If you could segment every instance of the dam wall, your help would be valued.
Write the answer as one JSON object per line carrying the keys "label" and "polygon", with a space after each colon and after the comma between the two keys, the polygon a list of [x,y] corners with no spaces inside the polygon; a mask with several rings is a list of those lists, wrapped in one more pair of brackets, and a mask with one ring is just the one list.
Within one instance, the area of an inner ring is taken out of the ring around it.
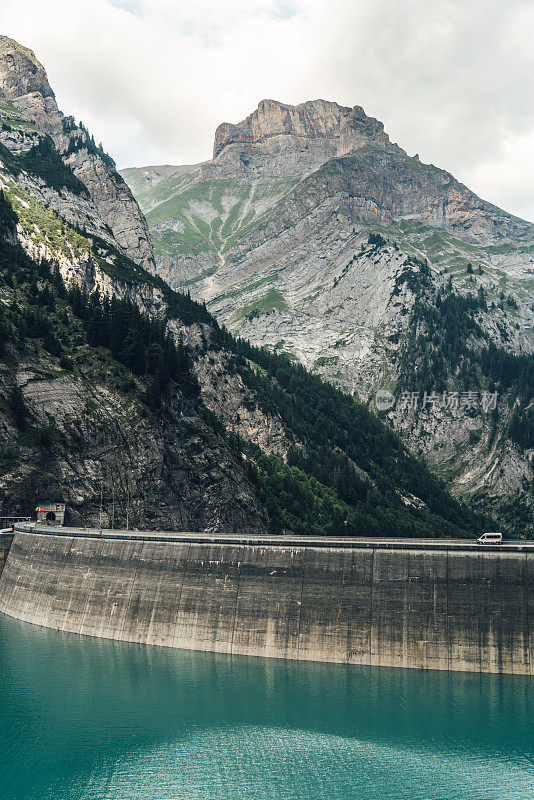
{"label": "dam wall", "polygon": [[534,549],[449,545],[443,542],[416,545],[406,540],[380,543],[351,541],[277,540],[185,534],[177,535],[60,530],[34,531],[18,526],[0,582],[0,612],[24,621],[74,633],[163,646],[238,654],[354,664],[532,675],[534,648]]}
{"label": "dam wall", "polygon": [[2,572],[14,537],[14,535],[12,528],[7,529],[0,529],[0,576]]}

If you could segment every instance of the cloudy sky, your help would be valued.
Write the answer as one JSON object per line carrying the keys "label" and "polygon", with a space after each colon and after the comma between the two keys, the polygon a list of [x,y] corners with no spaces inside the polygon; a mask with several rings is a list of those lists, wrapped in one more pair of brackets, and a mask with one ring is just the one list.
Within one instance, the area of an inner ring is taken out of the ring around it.
{"label": "cloudy sky", "polygon": [[530,0],[193,0],[1,0],[0,31],[31,47],[45,66],[62,110],[83,121],[122,167],[164,163],[193,163],[210,157],[214,130],[221,121],[237,122],[253,110],[263,97],[294,103],[320,97],[348,105],[362,105],[367,113],[382,120],[391,137],[412,154],[419,152],[421,159],[447,169],[485,198],[534,222],[534,3]]}

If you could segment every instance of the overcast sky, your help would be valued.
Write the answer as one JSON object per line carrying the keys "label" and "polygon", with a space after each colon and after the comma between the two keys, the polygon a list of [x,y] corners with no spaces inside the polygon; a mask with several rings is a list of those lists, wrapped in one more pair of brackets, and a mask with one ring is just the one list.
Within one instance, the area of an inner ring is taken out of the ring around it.
{"label": "overcast sky", "polygon": [[222,121],[238,122],[252,111],[263,97],[294,103],[320,97],[347,105],[362,105],[367,113],[382,120],[390,136],[409,152],[446,169],[485,198],[514,213],[534,221],[534,9],[533,0],[194,0],[1,0],[0,32],[32,48],[47,70],[61,109],[83,121],[117,161],[119,167],[166,163],[193,163],[210,157],[215,127]]}

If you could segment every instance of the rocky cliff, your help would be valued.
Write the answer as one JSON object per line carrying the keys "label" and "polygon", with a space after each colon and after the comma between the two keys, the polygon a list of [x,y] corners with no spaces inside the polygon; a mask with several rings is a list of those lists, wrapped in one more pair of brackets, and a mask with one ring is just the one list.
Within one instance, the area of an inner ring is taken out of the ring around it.
{"label": "rocky cliff", "polygon": [[[518,532],[532,525],[533,492],[532,355],[534,344],[534,226],[482,200],[447,172],[410,156],[390,141],[381,124],[361,111],[318,100],[294,107],[263,100],[255,112],[238,125],[223,124],[216,131],[213,161],[185,169],[153,168],[124,171],[148,219],[154,242],[158,271],[174,288],[186,288],[234,332],[276,352],[284,352],[373,407],[376,390],[389,389],[399,401],[407,391],[418,393],[418,408],[395,407],[383,413],[418,455],[424,456],[455,492],[481,507],[493,506],[503,524],[513,524]],[[498,394],[498,408],[489,414],[480,409],[423,404],[425,395],[473,392],[479,398],[490,389]],[[498,350],[498,356],[484,356],[488,348]]]}
{"label": "rocky cliff", "polygon": [[[67,118],[59,111],[44,69],[33,52],[5,36],[0,36],[0,141],[14,152],[26,151],[40,142],[44,136],[50,135],[59,154],[85,188],[83,210],[79,206],[69,220],[84,227],[99,228],[104,238],[109,239],[127,256],[148,269],[153,269],[153,253],[145,220],[128,187],[116,171],[114,163],[95,143],[88,131],[76,124],[72,118]],[[54,207],[64,214],[68,214],[68,205],[57,199]],[[52,204],[52,197],[47,200]]]}
{"label": "rocky cliff", "polygon": [[[260,102],[257,109],[243,121],[237,124],[223,123],[216,129],[211,168],[211,175],[235,176],[243,173],[250,176],[265,174],[284,176],[300,175],[332,158],[345,155],[367,145],[374,145],[392,152],[402,152],[398,146],[391,144],[381,122],[367,116],[361,107],[348,108],[340,106],[336,103],[320,100],[293,106],[267,99]],[[209,167],[205,165],[204,174],[209,174]]]}

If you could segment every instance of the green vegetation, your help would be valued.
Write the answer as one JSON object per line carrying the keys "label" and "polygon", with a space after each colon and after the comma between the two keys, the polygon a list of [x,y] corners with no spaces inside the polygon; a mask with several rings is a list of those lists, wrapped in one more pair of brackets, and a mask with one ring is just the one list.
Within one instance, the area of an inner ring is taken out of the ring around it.
{"label": "green vegetation", "polygon": [[329,365],[335,365],[339,363],[339,356],[321,356],[315,360],[314,364],[314,368],[320,368]]}
{"label": "green vegetation", "polygon": [[48,206],[39,203],[12,181],[8,181],[5,193],[10,202],[27,237],[39,244],[44,244],[56,256],[62,255],[68,258],[79,256],[90,251],[91,247],[90,241],[67,223],[54,211]]}
{"label": "green vegetation", "polygon": [[264,497],[272,532],[277,533],[284,531],[310,535],[359,535],[363,529],[367,529],[365,515],[359,515],[355,509],[340,499],[336,491],[326,486],[296,466],[287,464],[277,455],[268,455],[261,451],[259,447],[241,441],[242,450],[246,453],[248,473],[252,481],[256,483]]}
{"label": "green vegetation", "polygon": [[287,311],[287,305],[283,295],[277,289],[271,288],[263,297],[247,305],[240,314],[241,318],[245,318],[250,321],[259,316],[270,313],[275,310],[282,311]]}
{"label": "green vegetation", "polygon": [[12,416],[16,426],[21,430],[25,430],[30,414],[27,407],[19,385],[12,387],[7,397],[7,406]]}
{"label": "green vegetation", "polygon": [[[171,257],[180,254],[198,255],[203,252],[221,253],[230,251],[251,229],[270,216],[274,206],[296,183],[297,179],[277,178],[266,179],[252,186],[246,180],[230,179],[198,180],[198,169],[190,172],[173,174],[146,187],[130,174],[129,180],[145,213],[154,238],[155,250],[158,254]],[[166,220],[175,220],[181,224],[181,231],[161,230],[159,226],[165,227]],[[266,209],[259,214],[261,208]]]}
{"label": "green vegetation", "polygon": [[[0,90],[0,110],[5,113],[11,114],[15,116],[15,118],[20,115],[20,112],[12,102],[7,100],[2,92]],[[5,124],[4,120],[2,120],[2,124]]]}
{"label": "green vegetation", "polygon": [[392,297],[400,294],[400,288],[405,284],[415,295],[431,285],[431,272],[427,261],[414,256],[407,256],[404,262],[402,271],[397,277],[395,281],[395,286]]}
{"label": "green vegetation", "polygon": [[18,158],[6,147],[0,142],[0,159],[5,167],[10,173],[14,175],[18,175],[21,171],[21,167]]}
{"label": "green vegetation", "polygon": [[[469,366],[468,356],[471,352],[468,342],[471,336],[480,336],[482,332],[472,313],[479,308],[479,300],[472,295],[462,296],[452,293],[449,283],[449,292],[444,296],[438,291],[434,306],[426,302],[423,296],[419,296],[413,308],[409,332],[401,354],[399,383],[397,388],[402,390],[419,391],[422,386],[429,386],[436,392],[444,391],[451,375],[455,375],[458,383],[462,388],[474,388],[471,384],[473,373]],[[415,289],[422,288],[414,284]]]}
{"label": "green vegetation", "polygon": [[173,381],[189,394],[199,394],[199,386],[193,370],[190,354],[180,338],[177,346],[166,330],[166,321],[151,319],[143,315],[131,301],[105,297],[102,301],[95,295],[90,297],[73,287],[67,296],[75,316],[82,320],[88,343],[92,347],[109,347],[113,357],[136,375],[149,381],[146,398],[151,408],[160,408],[163,398]]}
{"label": "green vegetation", "polygon": [[17,223],[18,219],[17,215],[13,209],[11,204],[7,201],[3,191],[0,189],[0,237],[3,241],[7,234],[12,232]]}
{"label": "green vegetation", "polygon": [[[13,298],[8,306],[0,305],[0,356],[17,360],[17,354],[30,350],[46,353],[59,361],[60,368],[72,371],[79,348],[84,349],[84,358],[91,359],[101,347],[109,349],[111,357],[144,382],[147,388],[141,400],[153,409],[161,408],[171,385],[176,384],[190,398],[198,395],[199,387],[193,371],[190,351],[180,339],[176,344],[166,330],[166,321],[145,317],[131,301],[88,296],[75,287],[66,293],[60,274],[45,261],[36,264],[30,260],[19,245],[12,245],[3,240],[0,249],[0,296],[6,293]],[[12,229],[18,218],[4,195],[0,192],[0,236]],[[28,416],[21,401],[20,391],[14,390],[8,405],[18,426]],[[128,388],[135,389],[135,381],[129,381]],[[178,298],[176,303],[187,303],[186,298]]]}
{"label": "green vegetation", "polygon": [[[244,445],[243,449],[250,455],[249,475],[255,478],[265,496],[272,532],[289,531],[300,534],[350,536],[444,536],[461,534],[457,527],[425,511],[416,514],[413,509],[402,505],[398,498],[389,503],[380,500],[369,490],[369,497],[347,502],[341,497],[340,491],[317,479],[306,469],[302,469],[291,461],[287,464],[277,455],[267,455],[254,446]],[[347,475],[348,484],[354,484],[354,477]]]}
{"label": "green vegetation", "polygon": [[28,151],[17,157],[21,168],[40,177],[50,186],[58,191],[64,188],[76,194],[83,194],[88,192],[84,183],[76,177],[70,168],[65,165],[50,136],[46,136]]}
{"label": "green vegetation", "polygon": [[[511,354],[488,341],[475,317],[475,313],[480,310],[487,310],[487,300],[481,286],[476,297],[469,293],[463,296],[453,293],[450,281],[444,293],[438,290],[434,306],[421,294],[414,305],[409,333],[400,358],[401,376],[397,389],[417,391],[424,387],[431,387],[433,391],[440,392],[448,388],[458,388],[463,390],[486,389],[509,394],[511,403],[518,401],[520,408],[513,413],[519,415],[517,422],[512,426],[511,435],[519,444],[522,439],[530,441],[529,424],[529,415],[522,416],[534,394],[534,358],[530,356],[519,356]],[[525,425],[525,435],[521,437],[518,432],[521,425]]]}
{"label": "green vegetation", "polygon": [[20,113],[11,103],[7,103],[0,101],[0,110],[15,115],[6,119],[2,119],[1,123],[4,130],[18,129],[22,129],[23,131],[35,133],[42,133],[36,125],[25,120],[19,119],[17,115]]}
{"label": "green vegetation", "polygon": [[179,233],[172,231],[165,231],[162,233],[153,232],[153,238],[154,252],[156,256],[167,256],[172,257],[178,254],[195,255],[209,251],[210,249],[203,236],[189,229],[184,229],[184,233]]}
{"label": "green vegetation", "polygon": [[370,233],[368,237],[368,244],[372,245],[377,247],[377,248],[385,246],[387,243],[386,239],[382,235],[378,233]]}
{"label": "green vegetation", "polygon": [[508,353],[492,343],[478,354],[481,375],[489,377],[491,389],[497,388],[500,392],[509,394],[509,402],[514,408],[508,432],[510,439],[524,450],[534,448],[534,356],[518,356]]}
{"label": "green vegetation", "polygon": [[[115,172],[116,168],[115,161],[103,149],[101,144],[97,146],[93,136],[91,136],[81,121],[77,127],[72,117],[66,117],[63,122],[63,128],[65,133],[73,132],[76,134],[70,138],[69,144],[65,156],[84,150],[90,154],[95,155],[102,159],[109,168]],[[122,181],[122,177],[116,172],[115,179]]]}
{"label": "green vegetation", "polygon": [[[406,450],[399,437],[361,404],[291,361],[287,356],[254,347],[244,340],[236,340],[224,329],[218,329],[214,335],[218,345],[236,353],[235,367],[246,384],[255,394],[261,407],[266,413],[280,415],[285,427],[304,447],[289,452],[287,465],[274,457],[262,458],[256,463],[260,482],[273,509],[278,506],[275,517],[288,523],[298,504],[289,509],[275,493],[274,487],[294,481],[313,492],[315,481],[335,493],[320,495],[337,499],[329,521],[321,527],[324,534],[335,529],[338,534],[345,530],[345,518],[351,530],[358,530],[360,534],[442,536],[453,535],[468,536],[488,523],[483,518],[473,514],[450,496],[441,482]],[[406,505],[401,496],[403,491],[422,499],[428,508],[417,509]],[[302,500],[299,530],[309,524],[308,501]],[[341,531],[337,522],[341,513],[345,514]],[[254,461],[254,452],[244,449]],[[298,473],[287,471],[289,467],[296,469]]]}
{"label": "green vegetation", "polygon": [[115,280],[135,284],[150,282],[148,273],[134,262],[110,244],[95,234],[82,230],[77,229],[76,233],[83,238],[94,259],[102,271]]}
{"label": "green vegetation", "polygon": [[[233,298],[254,290],[267,283],[275,281],[277,277],[276,274],[272,274],[266,276],[247,285],[220,295],[218,295],[210,300],[207,305],[212,305],[224,298]],[[204,277],[205,273],[202,274]]]}
{"label": "green vegetation", "polygon": [[16,176],[23,170],[41,178],[50,186],[59,192],[64,188],[76,194],[87,193],[87,187],[74,174],[70,168],[65,165],[50,136],[45,136],[29,150],[19,155],[14,154],[0,142],[0,158],[6,168],[11,174]]}

